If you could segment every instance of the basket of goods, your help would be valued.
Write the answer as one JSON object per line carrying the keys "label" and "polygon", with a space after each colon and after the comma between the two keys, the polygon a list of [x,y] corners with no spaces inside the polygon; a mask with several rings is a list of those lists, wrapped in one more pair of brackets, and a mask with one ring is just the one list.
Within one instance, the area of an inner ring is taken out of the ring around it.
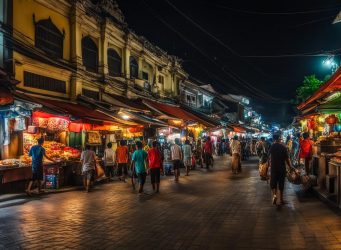
{"label": "basket of goods", "polygon": [[268,172],[268,162],[262,163],[261,161],[259,164],[259,173],[261,180],[267,180],[269,179]]}
{"label": "basket of goods", "polygon": [[297,185],[301,184],[301,176],[300,171],[296,169],[293,167],[289,167],[288,166],[286,175],[289,182],[293,184]]}

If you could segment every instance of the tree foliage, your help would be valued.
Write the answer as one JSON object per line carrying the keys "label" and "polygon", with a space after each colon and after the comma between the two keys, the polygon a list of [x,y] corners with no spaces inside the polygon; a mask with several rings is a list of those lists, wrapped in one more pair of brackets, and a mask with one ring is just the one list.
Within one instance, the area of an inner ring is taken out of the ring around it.
{"label": "tree foliage", "polygon": [[320,80],[314,75],[308,75],[310,76],[305,76],[303,81],[301,85],[296,89],[297,98],[300,102],[305,100],[313,94],[313,93],[325,82]]}

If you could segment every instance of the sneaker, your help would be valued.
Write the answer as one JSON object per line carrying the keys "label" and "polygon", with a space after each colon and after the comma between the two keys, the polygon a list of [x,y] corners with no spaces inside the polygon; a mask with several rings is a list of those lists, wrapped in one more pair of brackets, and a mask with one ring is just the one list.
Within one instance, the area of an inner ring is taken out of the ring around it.
{"label": "sneaker", "polygon": [[275,196],[273,196],[272,203],[274,205],[276,205],[277,199],[277,197]]}

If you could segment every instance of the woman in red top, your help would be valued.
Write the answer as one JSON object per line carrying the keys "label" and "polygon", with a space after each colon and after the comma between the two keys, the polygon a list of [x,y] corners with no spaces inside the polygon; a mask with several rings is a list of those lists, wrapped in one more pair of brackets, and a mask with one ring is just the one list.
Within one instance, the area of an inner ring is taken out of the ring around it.
{"label": "woman in red top", "polygon": [[304,160],[305,169],[306,175],[309,175],[310,173],[310,164],[312,157],[312,146],[314,143],[313,141],[309,139],[309,134],[310,133],[306,132],[304,133],[303,134],[303,140],[300,140],[299,144],[300,144],[299,154],[299,158]]}
{"label": "woman in red top", "polygon": [[158,146],[158,142],[157,141],[153,141],[152,144],[152,148],[148,150],[148,161],[149,163],[148,170],[150,174],[152,186],[154,192],[159,193],[160,179],[160,174],[162,170],[162,162],[161,153],[157,146]]}

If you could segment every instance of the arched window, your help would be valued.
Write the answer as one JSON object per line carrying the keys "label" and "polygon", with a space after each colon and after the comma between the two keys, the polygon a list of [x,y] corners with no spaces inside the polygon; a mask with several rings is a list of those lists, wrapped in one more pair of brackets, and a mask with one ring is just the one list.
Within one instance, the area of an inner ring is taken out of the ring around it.
{"label": "arched window", "polygon": [[117,76],[121,75],[121,58],[117,52],[113,49],[108,49],[107,52],[108,61],[108,65],[109,75],[112,76]]}
{"label": "arched window", "polygon": [[138,64],[136,60],[133,56],[130,56],[130,74],[131,78],[138,78]]}
{"label": "arched window", "polygon": [[35,22],[35,46],[48,54],[56,57],[61,58],[63,57],[63,47],[64,33],[61,32],[52,22],[50,18],[42,20]]}
{"label": "arched window", "polygon": [[97,73],[98,71],[98,51],[97,46],[93,40],[88,36],[87,36],[82,39],[82,56],[83,64],[86,68],[88,71]]}

